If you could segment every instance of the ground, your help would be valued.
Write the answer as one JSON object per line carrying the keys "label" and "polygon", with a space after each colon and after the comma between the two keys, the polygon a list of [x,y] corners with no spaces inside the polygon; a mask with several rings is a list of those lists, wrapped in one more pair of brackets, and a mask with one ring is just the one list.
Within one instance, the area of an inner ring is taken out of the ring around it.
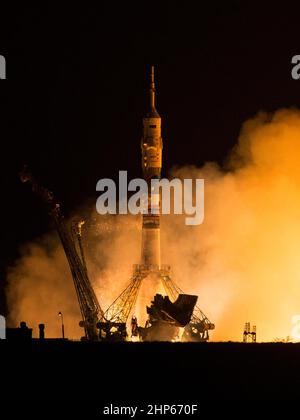
{"label": "ground", "polygon": [[93,343],[52,340],[41,342],[37,340],[25,343],[3,340],[0,344],[0,352],[3,362],[1,376],[3,387],[2,398],[21,400],[31,399],[60,400],[92,401],[100,407],[107,403],[125,401],[135,403],[143,402],[164,403],[175,402],[180,403],[241,399],[245,400],[258,399],[297,399],[299,395],[300,375],[300,344],[285,344],[281,343],[261,344],[223,343]]}

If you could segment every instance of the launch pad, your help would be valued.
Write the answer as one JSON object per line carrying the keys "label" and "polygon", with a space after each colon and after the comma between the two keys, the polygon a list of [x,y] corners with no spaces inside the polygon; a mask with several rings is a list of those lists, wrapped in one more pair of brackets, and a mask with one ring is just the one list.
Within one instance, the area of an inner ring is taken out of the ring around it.
{"label": "launch pad", "polygon": [[[104,333],[104,337],[110,337],[110,339],[125,338],[127,322],[137,300],[138,294],[143,280],[150,275],[156,275],[160,281],[166,294],[172,302],[175,302],[179,296],[187,296],[175,283],[171,277],[171,268],[167,265],[163,265],[159,268],[140,265],[135,265],[133,276],[130,283],[114,302],[110,306],[104,313],[104,317],[105,321],[98,323],[100,334]],[[180,341],[207,341],[209,338],[209,330],[214,329],[214,326],[205,315],[198,306],[196,306],[189,323],[185,327]],[[151,324],[146,326],[151,327]]]}
{"label": "launch pad", "polygon": [[[144,326],[138,326],[136,316],[133,321],[134,335],[138,335],[141,340],[146,340],[150,337],[158,339],[158,335],[147,334],[147,329],[157,329],[165,324],[184,327],[181,337],[181,341],[207,341],[209,337],[209,331],[214,329],[214,325],[194,302],[191,314],[188,303],[192,303],[195,297],[190,295],[185,295],[178,285],[173,281],[170,266],[161,264],[160,239],[160,227],[161,199],[159,191],[153,193],[150,182],[161,178],[163,144],[161,134],[161,119],[156,109],[155,98],[154,67],[151,72],[149,95],[150,100],[148,113],[143,120],[143,135],[141,141],[142,160],[141,160],[144,179],[148,186],[148,194],[147,207],[142,210],[142,235],[140,264],[134,265],[131,280],[125,289],[105,311],[102,309],[89,279],[81,236],[82,219],[75,224],[70,231],[67,227],[61,212],[60,204],[56,201],[52,192],[40,185],[25,166],[20,175],[22,182],[29,182],[34,192],[38,194],[47,206],[49,214],[53,219],[67,258],[70,268],[82,316],[80,324],[85,330],[85,335],[84,339],[92,341],[123,341],[128,339],[128,324],[130,316],[133,312],[142,284],[147,280],[155,279],[162,288],[170,303],[160,301],[155,296],[157,291],[150,297],[154,298],[153,304],[161,302],[164,307],[154,307],[147,310],[149,317]],[[182,312],[178,318],[188,319],[184,325],[166,311],[167,306],[172,312],[174,308]],[[138,330],[142,334],[137,334]]]}

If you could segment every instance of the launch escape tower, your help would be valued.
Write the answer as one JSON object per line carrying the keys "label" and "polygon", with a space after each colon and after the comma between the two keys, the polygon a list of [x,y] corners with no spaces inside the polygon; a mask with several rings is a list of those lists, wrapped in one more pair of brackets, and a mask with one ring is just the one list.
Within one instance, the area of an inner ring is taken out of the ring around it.
{"label": "launch escape tower", "polygon": [[[151,210],[151,190],[150,185],[152,178],[160,179],[161,175],[162,161],[162,152],[163,144],[161,134],[161,119],[156,109],[155,98],[154,68],[152,65],[149,95],[150,101],[149,106],[149,110],[146,116],[143,120],[143,136],[141,142],[143,176],[148,185],[148,212],[142,215],[142,239],[140,264],[134,265],[132,278],[129,284],[126,288],[104,313],[105,322],[99,322],[100,336],[104,331],[104,335],[109,335],[112,329],[121,337],[126,338],[126,325],[136,303],[142,282],[149,276],[154,277],[159,280],[167,296],[174,302],[182,291],[172,280],[170,266],[161,264],[160,251],[160,196],[158,192],[152,201],[152,213]],[[189,324],[185,327],[182,339],[187,341],[191,340],[200,341],[207,341],[209,338],[209,330],[214,329],[214,324],[211,323],[198,306],[196,306]]]}

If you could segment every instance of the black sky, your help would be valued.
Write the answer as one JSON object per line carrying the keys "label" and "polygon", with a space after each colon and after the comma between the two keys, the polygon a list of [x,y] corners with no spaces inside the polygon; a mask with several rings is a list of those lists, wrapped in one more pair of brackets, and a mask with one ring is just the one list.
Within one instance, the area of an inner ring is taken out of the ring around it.
{"label": "black sky", "polygon": [[300,53],[299,33],[300,7],[296,3],[282,2],[227,1],[211,2],[192,1],[188,2],[162,1],[151,2],[142,0],[127,2],[97,2],[98,6],[72,3],[68,6],[56,5],[52,2],[39,7],[31,7],[26,4],[2,11],[0,17],[0,54],[5,55],[7,62],[7,81],[0,81],[1,103],[3,107],[1,114],[1,191],[2,195],[0,237],[1,255],[0,313],[4,312],[4,289],[6,268],[17,258],[21,244],[46,232],[51,224],[40,203],[18,179],[18,170],[24,162],[28,163],[38,178],[53,190],[63,203],[66,215],[90,197],[96,199],[95,185],[98,179],[105,177],[116,178],[119,170],[128,170],[130,177],[140,176],[140,149],[141,125],[147,102],[147,72],[151,64],[155,64],[158,96],[157,107],[162,118],[164,145],[164,174],[171,166],[190,164],[201,165],[208,160],[215,160],[221,164],[236,141],[242,123],[260,110],[271,111],[281,107],[300,106],[300,83],[291,78],[291,56]]}

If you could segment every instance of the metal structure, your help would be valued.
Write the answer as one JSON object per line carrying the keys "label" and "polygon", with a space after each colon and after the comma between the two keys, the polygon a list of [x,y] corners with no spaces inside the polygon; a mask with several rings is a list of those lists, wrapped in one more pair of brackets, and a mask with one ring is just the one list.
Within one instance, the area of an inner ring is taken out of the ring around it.
{"label": "metal structure", "polygon": [[[134,266],[132,279],[127,287],[103,314],[107,324],[102,323],[102,328],[106,330],[106,334],[109,334],[112,329],[118,333],[118,329],[126,332],[126,324],[137,300],[138,294],[142,281],[150,275],[154,275],[159,278],[167,295],[171,301],[175,302],[179,295],[183,293],[181,289],[173,282],[170,272],[170,266],[161,265],[160,252],[160,213],[161,205],[159,192],[152,193],[151,184],[151,180],[156,179],[160,179],[161,175],[162,161],[162,154],[163,144],[161,134],[161,119],[156,109],[155,98],[154,68],[152,66],[151,71],[149,95],[149,110],[146,116],[143,120],[143,136],[141,141],[142,161],[142,166],[143,174],[148,186],[148,205],[143,214],[142,219],[142,232],[141,263]],[[213,325],[197,305],[196,306],[190,323],[186,326],[182,337],[183,341],[207,341],[209,338],[209,330],[215,329]]]}
{"label": "metal structure", "polygon": [[190,322],[198,297],[194,295],[179,294],[178,298],[173,302],[171,302],[168,296],[164,296],[160,294],[156,294],[151,302],[151,306],[147,306],[148,319],[144,328],[138,326],[139,334],[143,341],[180,341],[180,329],[186,326]]}
{"label": "metal structure", "polygon": [[255,343],[256,341],[256,326],[253,326],[251,332],[251,326],[250,322],[246,322],[244,327],[243,336],[243,341],[244,343],[251,342]]}
{"label": "metal structure", "polygon": [[[82,316],[82,320],[79,325],[84,328],[85,334],[85,339],[95,341],[99,340],[99,332],[96,324],[103,319],[103,312],[89,280],[81,239],[81,227],[84,221],[80,221],[74,225],[71,233],[67,227],[62,213],[60,208],[60,204],[55,200],[53,193],[38,183],[25,166],[20,174],[21,181],[30,183],[34,192],[38,195],[47,206],[49,213],[53,220],[65,252],[72,276]],[[77,237],[77,243],[75,239]]]}
{"label": "metal structure", "polygon": [[100,331],[100,339],[111,340],[125,340],[127,336],[126,325],[128,319],[136,302],[139,290],[143,277],[140,273],[134,273],[134,274],[129,284],[125,289],[115,300],[109,307],[105,312],[103,316],[103,320],[97,324]]}
{"label": "metal structure", "polygon": [[[142,281],[149,275],[154,273],[154,270],[145,266],[135,265],[134,268],[134,272],[132,280],[126,288],[110,306],[104,313],[104,318],[107,322],[101,323],[102,329],[108,331],[112,328],[116,329],[120,328],[124,331],[126,328],[126,324],[137,300],[138,294]],[[196,304],[190,323],[184,328],[184,332],[182,336],[182,341],[207,341],[209,338],[209,330],[211,330],[215,327]],[[166,294],[172,302],[176,301],[179,295],[184,293],[175,283],[172,279],[170,273],[170,266],[166,265],[162,265],[160,269],[156,273],[160,279]]]}
{"label": "metal structure", "polygon": [[[182,338],[183,341],[207,341],[209,338],[209,330],[213,330],[215,327],[207,317],[197,305],[196,305],[190,322],[185,328]],[[170,275],[170,266],[166,266],[162,280],[163,285],[166,292],[170,299],[174,302],[178,297],[178,295],[184,293],[175,283],[172,279]]]}

